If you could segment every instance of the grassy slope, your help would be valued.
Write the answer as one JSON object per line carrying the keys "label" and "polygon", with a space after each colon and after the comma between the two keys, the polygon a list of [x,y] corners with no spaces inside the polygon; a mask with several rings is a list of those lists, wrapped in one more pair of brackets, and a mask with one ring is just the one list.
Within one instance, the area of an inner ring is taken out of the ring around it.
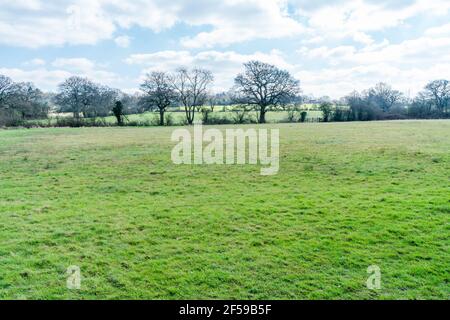
{"label": "grassy slope", "polygon": [[[449,240],[450,186],[450,121],[413,122],[267,125],[281,130],[281,171],[276,177],[261,177],[258,168],[249,166],[175,166],[170,161],[170,128],[113,128],[45,129],[0,131],[0,298],[86,298],[134,298],[167,299],[186,298],[287,298],[352,298],[448,298],[450,269]],[[71,265],[80,265],[83,276],[82,291],[76,292],[65,289],[65,269]],[[378,264],[383,272],[383,289],[375,293],[365,288],[367,266]]]}

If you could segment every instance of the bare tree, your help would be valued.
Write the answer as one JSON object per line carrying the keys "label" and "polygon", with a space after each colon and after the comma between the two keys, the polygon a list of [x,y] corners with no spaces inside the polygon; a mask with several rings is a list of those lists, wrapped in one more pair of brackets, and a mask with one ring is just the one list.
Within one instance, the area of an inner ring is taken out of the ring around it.
{"label": "bare tree", "polygon": [[408,111],[409,116],[411,116],[415,118],[429,118],[433,117],[433,109],[434,105],[433,101],[429,98],[429,93],[423,92],[419,92],[418,94],[413,100],[409,106]]}
{"label": "bare tree", "polygon": [[108,115],[115,104],[118,100],[121,95],[120,90],[111,88],[107,86],[97,85],[97,88],[93,91],[95,94],[93,97],[93,101],[88,111],[88,116],[91,117],[98,117],[96,116],[104,117]]}
{"label": "bare tree", "polygon": [[299,81],[293,78],[288,71],[281,70],[272,65],[257,61],[251,61],[244,64],[245,72],[237,76],[235,80],[235,88],[246,101],[247,104],[257,106],[259,110],[259,123],[266,123],[266,114],[270,107],[275,107],[291,100],[300,92]]}
{"label": "bare tree", "polygon": [[5,109],[7,106],[7,101],[10,97],[11,95],[14,83],[13,82],[10,78],[2,75],[0,75],[0,109]]}
{"label": "bare tree", "polygon": [[27,82],[15,83],[9,78],[4,76],[0,76],[0,110],[2,113],[2,117],[6,117],[10,120],[21,120],[38,118],[47,116],[49,109],[48,104],[45,100],[44,93],[33,85],[35,84]]}
{"label": "bare tree", "polygon": [[35,87],[34,83],[25,82],[20,83],[16,83],[12,86],[10,98],[10,102],[12,106],[16,113],[20,114],[22,120],[29,118],[29,119],[33,118],[46,117],[48,114],[49,109],[48,105],[45,101],[43,92],[39,89]]}
{"label": "bare tree", "polygon": [[444,113],[448,112],[450,101],[450,82],[447,80],[436,80],[429,83],[425,88],[426,93],[433,102],[433,103],[436,108],[440,113]]}
{"label": "bare tree", "polygon": [[383,110],[385,112],[387,112],[396,104],[402,99],[403,95],[402,93],[396,90],[392,89],[392,87],[386,84],[381,82],[374,87],[368,90],[367,95],[367,99],[376,106]]}
{"label": "bare tree", "polygon": [[137,92],[133,94],[129,94],[121,92],[120,95],[120,100],[123,104],[124,110],[124,114],[128,115],[131,114],[139,114],[145,112],[145,109],[142,103],[143,99],[143,94],[139,92]]}
{"label": "bare tree", "polygon": [[217,98],[215,94],[208,94],[207,99],[210,109],[210,110],[213,114],[216,105],[217,103]]}
{"label": "bare tree", "polygon": [[208,70],[196,68],[190,71],[185,68],[180,68],[176,73],[172,80],[172,85],[178,96],[179,101],[181,102],[185,109],[186,116],[188,124],[193,124],[195,117],[196,108],[203,105],[206,101],[209,87],[214,80],[212,73]]}
{"label": "bare tree", "polygon": [[55,98],[55,102],[60,108],[60,112],[73,112],[74,118],[79,119],[81,113],[85,117],[87,117],[90,109],[94,104],[95,101],[98,96],[98,86],[88,79],[79,77],[70,77],[58,86],[58,90],[59,92]]}
{"label": "bare tree", "polygon": [[160,126],[164,126],[165,122],[164,116],[167,108],[173,104],[177,96],[174,89],[173,84],[173,80],[171,76],[165,72],[152,72],[151,74],[147,74],[147,76],[144,82],[140,87],[144,94],[143,100],[146,106],[146,109],[149,110],[153,108],[157,108],[160,114]]}

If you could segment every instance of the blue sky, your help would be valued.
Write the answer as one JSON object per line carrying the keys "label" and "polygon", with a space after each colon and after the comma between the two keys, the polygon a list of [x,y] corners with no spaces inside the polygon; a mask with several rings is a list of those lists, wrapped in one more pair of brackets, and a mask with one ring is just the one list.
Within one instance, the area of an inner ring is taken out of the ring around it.
{"label": "blue sky", "polygon": [[450,77],[450,0],[320,0],[316,1],[296,0],[164,0],[131,1],[117,0],[79,0],[63,1],[26,0],[10,1],[0,0],[0,73],[9,76],[16,81],[31,81],[44,90],[56,90],[58,84],[71,75],[79,75],[130,92],[136,91],[145,73],[155,70],[173,70],[181,66],[209,68],[215,75],[214,91],[226,90],[233,85],[233,77],[241,71],[243,62],[254,59],[274,64],[289,71],[301,81],[304,93],[319,96],[328,95],[337,99],[355,89],[362,90],[382,80],[413,96],[430,80]]}

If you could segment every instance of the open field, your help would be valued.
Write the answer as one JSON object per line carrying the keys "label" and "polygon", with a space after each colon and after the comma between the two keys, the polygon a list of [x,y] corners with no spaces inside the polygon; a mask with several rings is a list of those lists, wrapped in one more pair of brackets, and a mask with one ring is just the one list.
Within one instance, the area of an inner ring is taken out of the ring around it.
{"label": "open field", "polygon": [[[271,124],[260,127],[280,128],[281,148],[280,174],[269,177],[260,176],[258,166],[176,166],[170,161],[172,128],[107,128],[0,130],[0,299],[121,299],[217,299],[448,299],[450,270],[450,121],[402,121],[386,122],[314,124]],[[72,265],[81,266],[82,290],[73,291],[66,289],[66,268]],[[374,292],[366,288],[368,265],[379,265],[382,273],[382,289]]]}
{"label": "open field", "polygon": [[[132,122],[140,124],[144,126],[150,126],[152,125],[157,126],[159,123],[159,112],[146,112],[141,114],[133,114],[127,116],[127,123]],[[273,123],[288,122],[288,111],[272,111],[267,113],[267,123]],[[171,111],[166,112],[166,118],[169,116],[174,125],[183,125],[186,120],[186,116],[184,111],[175,112]],[[231,111],[219,111],[220,107],[216,107],[215,111],[208,116],[212,118],[228,119],[232,123],[235,116],[235,113]],[[49,123],[56,124],[56,117],[72,117],[72,113],[67,113],[61,114],[55,113],[50,115],[48,119],[36,120],[29,120],[30,123],[40,123],[44,125]],[[307,121],[314,119],[318,123],[317,119],[322,117],[322,112],[315,110],[310,110],[308,111]],[[113,125],[117,122],[116,118],[112,116],[102,118],[100,117],[96,120],[104,119],[109,124]],[[247,118],[257,122],[258,117],[256,112],[252,111],[248,113]],[[199,112],[196,113],[196,120],[202,120],[202,114]],[[297,120],[300,116],[297,112],[296,116]]]}

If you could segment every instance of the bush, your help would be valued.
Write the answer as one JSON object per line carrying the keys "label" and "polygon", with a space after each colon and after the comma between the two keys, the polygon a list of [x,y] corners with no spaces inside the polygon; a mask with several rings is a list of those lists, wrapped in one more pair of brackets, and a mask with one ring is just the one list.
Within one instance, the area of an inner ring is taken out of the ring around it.
{"label": "bush", "polygon": [[306,111],[302,111],[300,114],[300,122],[304,123],[306,121],[308,113]]}
{"label": "bush", "polygon": [[349,117],[349,110],[343,108],[337,107],[336,107],[332,115],[331,119],[335,122],[348,121]]}
{"label": "bush", "polygon": [[208,122],[203,124],[214,125],[232,124],[234,123],[233,119],[228,118],[226,115],[224,116],[209,116],[208,118]]}
{"label": "bush", "polygon": [[321,112],[322,110],[323,116],[323,120],[324,122],[328,122],[330,120],[333,110],[333,106],[331,103],[327,102],[322,102],[324,103],[321,103],[319,108]]}
{"label": "bush", "polygon": [[290,108],[288,111],[287,120],[289,122],[297,122],[299,120],[298,117],[298,110],[294,108]]}
{"label": "bush", "polygon": [[209,122],[209,117],[211,113],[211,110],[208,108],[202,108],[201,111],[202,120],[204,124],[208,124]]}
{"label": "bush", "polygon": [[49,125],[54,127],[70,127],[74,128],[85,127],[109,127],[113,125],[109,123],[103,118],[88,118],[88,119],[69,117],[56,117],[56,122],[52,125],[49,121]]}
{"label": "bush", "polygon": [[167,126],[171,126],[175,125],[175,120],[172,114],[171,113],[167,113],[165,116],[165,123],[166,121],[165,125]]}
{"label": "bush", "polygon": [[0,110],[0,126],[11,127],[15,127],[22,126],[24,122],[18,113],[13,110]]}
{"label": "bush", "polygon": [[232,119],[234,124],[240,124],[251,123],[250,118],[247,110],[233,110],[233,114]]}
{"label": "bush", "polygon": [[[126,124],[126,126],[135,127],[145,127],[154,126],[154,124],[152,124],[152,120],[146,119],[144,120],[136,120],[128,121]],[[159,120],[158,123],[159,125]]]}
{"label": "bush", "polygon": [[82,125],[82,120],[71,117],[56,117],[55,127],[81,127]]}
{"label": "bush", "polygon": [[151,115],[151,119],[149,120],[150,126],[159,126],[160,124],[160,117],[159,113],[154,113]]}

